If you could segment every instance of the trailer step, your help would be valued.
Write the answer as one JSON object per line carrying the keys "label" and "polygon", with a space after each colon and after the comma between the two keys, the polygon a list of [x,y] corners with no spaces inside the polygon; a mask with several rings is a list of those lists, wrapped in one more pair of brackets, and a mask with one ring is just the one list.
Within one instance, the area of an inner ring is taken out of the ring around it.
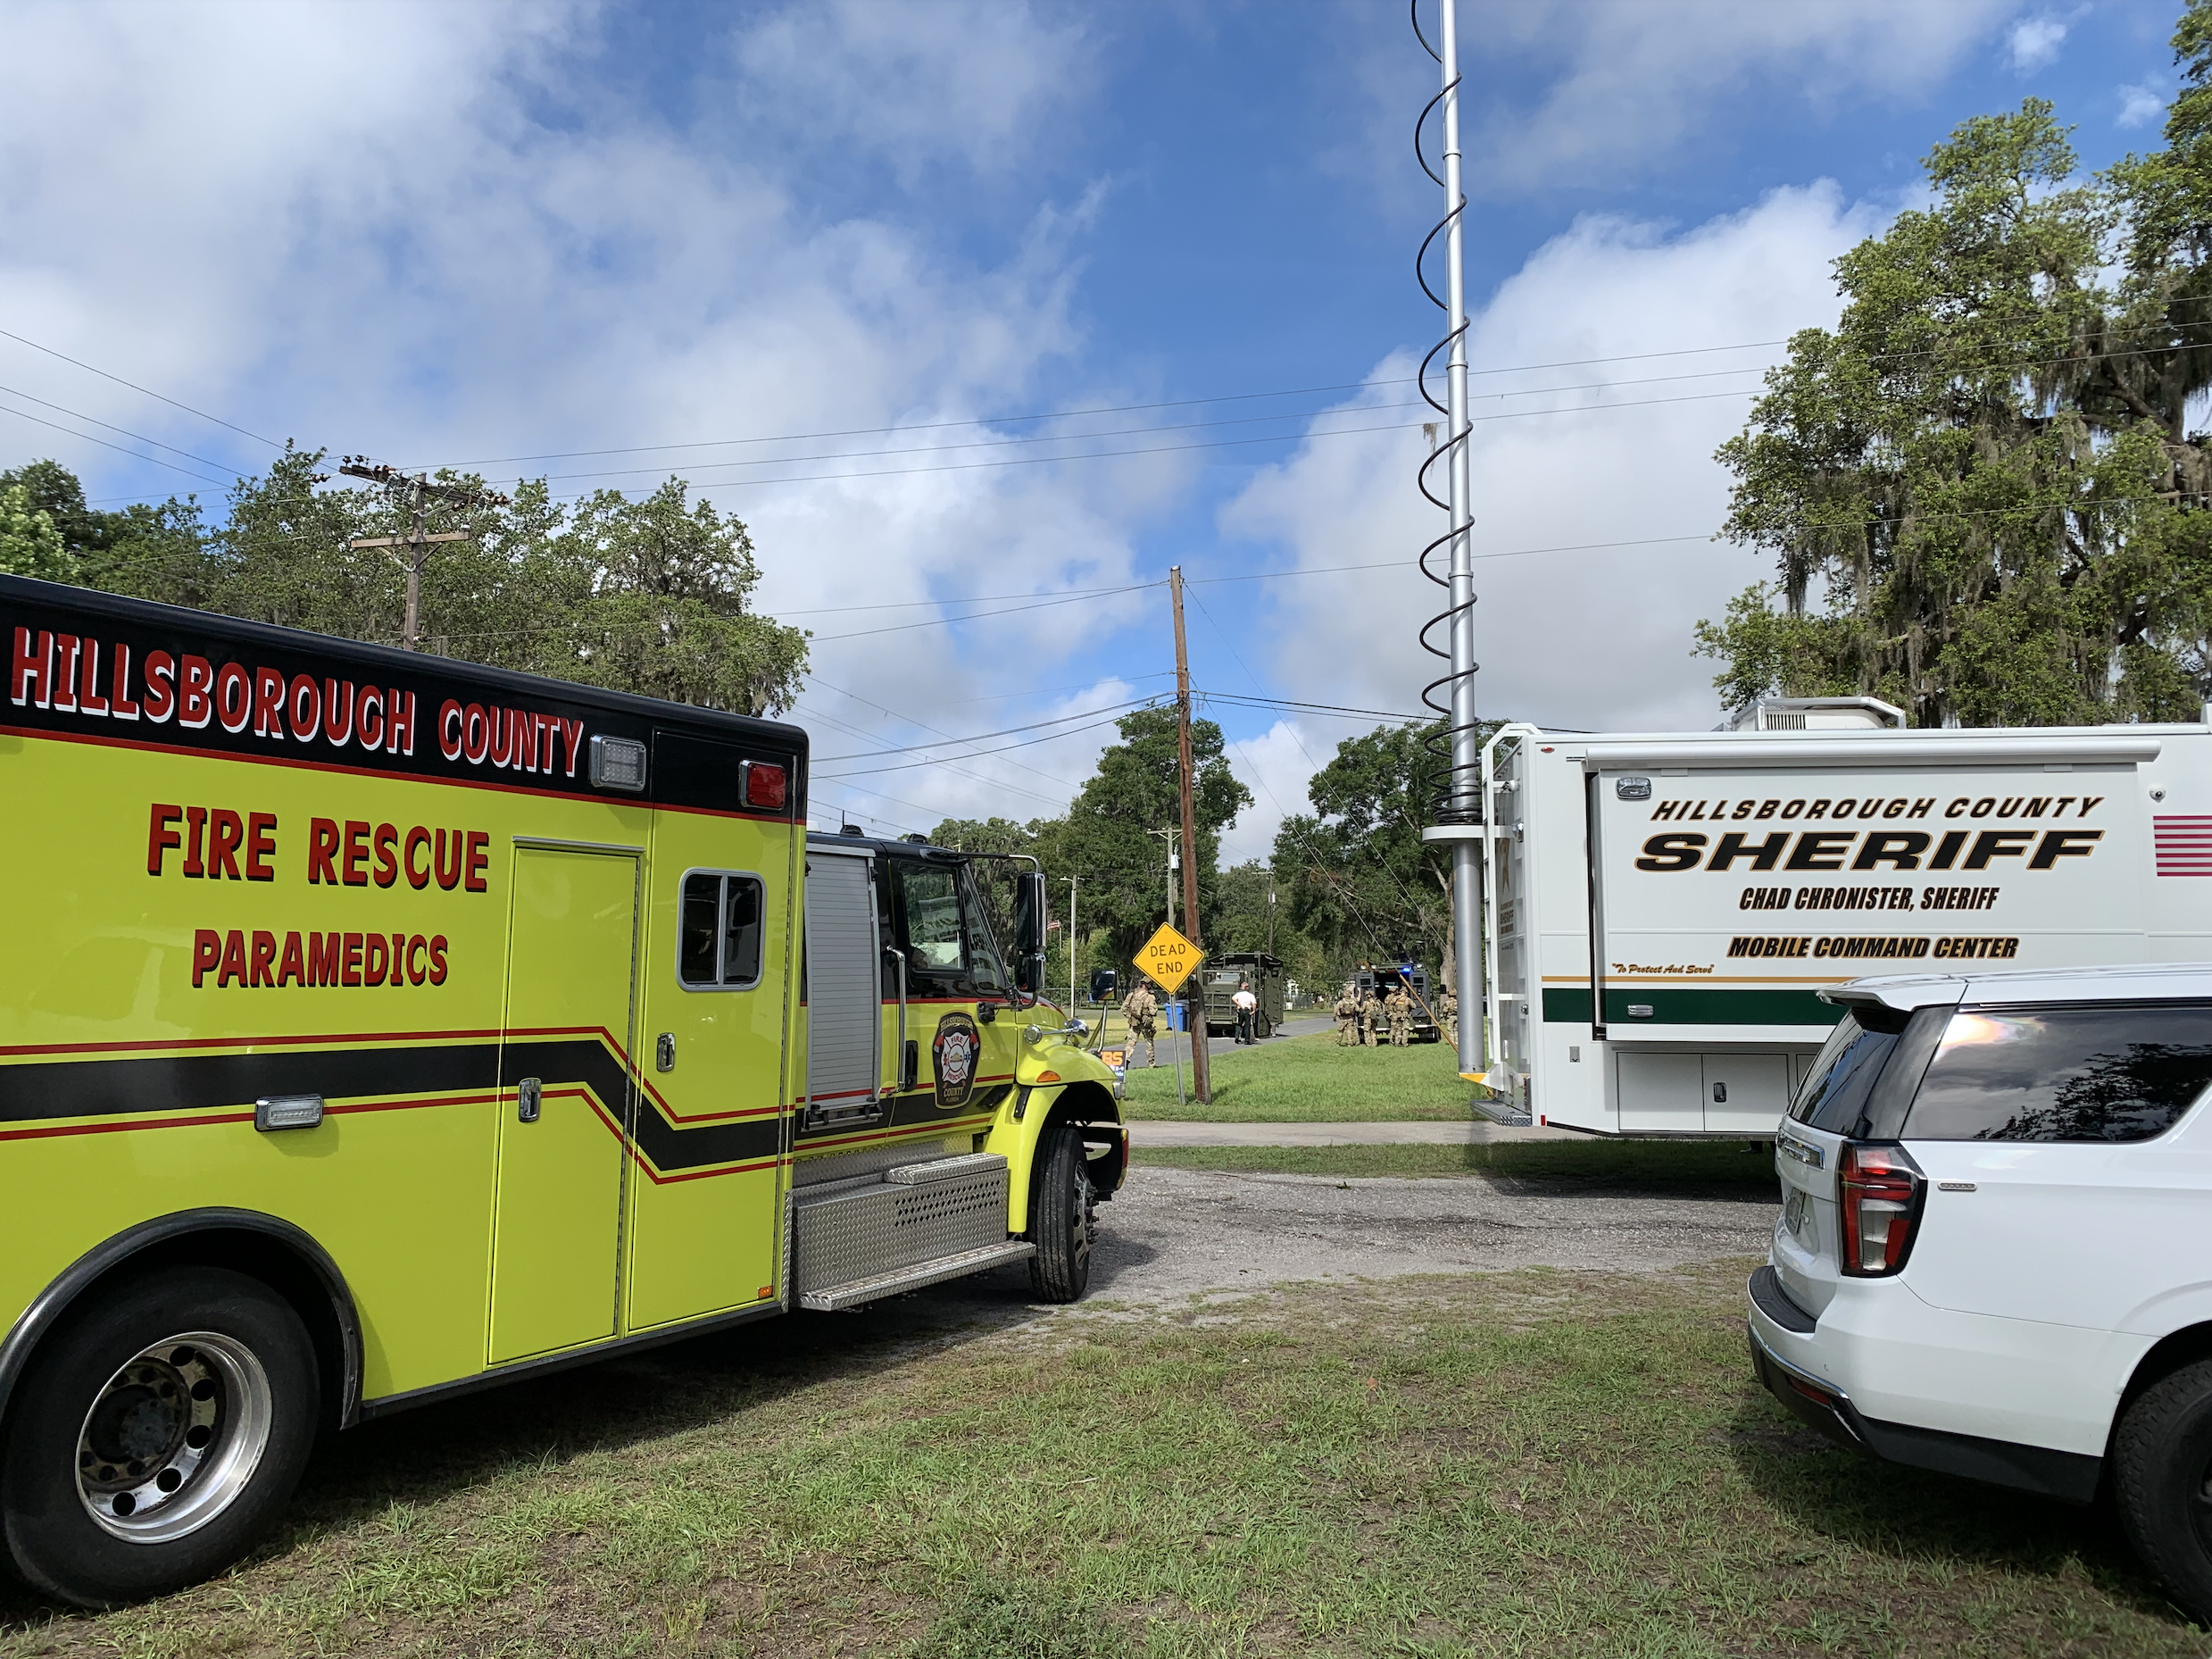
{"label": "trailer step", "polygon": [[1472,1110],[1478,1115],[1500,1126],[1522,1128],[1534,1127],[1533,1115],[1526,1110],[1519,1110],[1505,1103],[1476,1101],[1471,1103]]}
{"label": "trailer step", "polygon": [[861,1305],[877,1298],[918,1288],[1030,1258],[1036,1253],[1035,1245],[1019,1239],[998,1243],[913,1264],[869,1277],[804,1293],[800,1298],[800,1306],[811,1311],[838,1311]]}

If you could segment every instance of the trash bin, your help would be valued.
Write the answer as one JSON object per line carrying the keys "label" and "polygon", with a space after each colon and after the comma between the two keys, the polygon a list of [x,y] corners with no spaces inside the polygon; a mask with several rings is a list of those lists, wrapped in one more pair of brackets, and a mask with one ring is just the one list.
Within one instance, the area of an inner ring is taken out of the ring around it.
{"label": "trash bin", "polygon": [[1189,1030],[1188,1014],[1188,1005],[1180,999],[1170,1001],[1163,1011],[1169,1029],[1177,1031],[1185,1031]]}

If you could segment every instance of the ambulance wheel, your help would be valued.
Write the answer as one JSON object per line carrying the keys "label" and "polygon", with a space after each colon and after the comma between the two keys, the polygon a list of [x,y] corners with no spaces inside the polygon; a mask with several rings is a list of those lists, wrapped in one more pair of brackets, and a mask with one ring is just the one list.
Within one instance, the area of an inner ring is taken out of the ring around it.
{"label": "ambulance wheel", "polygon": [[167,1593],[216,1573],[241,1557],[280,1515],[304,1471],[315,1438],[319,1396],[316,1358],[308,1335],[292,1307],[256,1280],[218,1269],[174,1269],[154,1273],[71,1313],[40,1347],[15,1395],[0,1479],[0,1522],[15,1566],[35,1588],[83,1606],[108,1606]]}
{"label": "ambulance wheel", "polygon": [[1037,1248],[1029,1263],[1033,1292],[1040,1300],[1072,1304],[1085,1294],[1089,1276],[1095,1196],[1087,1171],[1086,1150],[1079,1126],[1063,1122],[1049,1132],[1033,1188],[1030,1239]]}

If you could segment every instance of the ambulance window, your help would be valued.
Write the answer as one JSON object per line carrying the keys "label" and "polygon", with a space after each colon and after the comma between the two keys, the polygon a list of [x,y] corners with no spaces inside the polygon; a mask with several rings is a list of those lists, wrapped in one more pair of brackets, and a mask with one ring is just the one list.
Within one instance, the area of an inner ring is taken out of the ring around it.
{"label": "ambulance window", "polygon": [[701,989],[743,989],[757,983],[761,973],[763,927],[763,890],[758,877],[735,872],[692,871],[684,878],[678,932],[678,977],[686,988]]}
{"label": "ambulance window", "polygon": [[901,871],[901,889],[906,943],[912,969],[918,972],[964,976],[968,969],[968,956],[962,928],[956,869],[905,863]]}
{"label": "ambulance window", "polygon": [[762,941],[762,891],[761,882],[747,877],[725,877],[725,907],[723,925],[722,980],[726,986],[753,983],[760,978]]}

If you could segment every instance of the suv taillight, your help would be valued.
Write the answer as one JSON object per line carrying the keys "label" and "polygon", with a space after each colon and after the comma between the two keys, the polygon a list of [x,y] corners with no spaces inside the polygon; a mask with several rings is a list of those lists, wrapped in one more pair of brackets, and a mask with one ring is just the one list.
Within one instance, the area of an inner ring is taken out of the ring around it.
{"label": "suv taillight", "polygon": [[1901,1146],[1846,1142],[1838,1170],[1838,1196],[1842,1219],[1841,1270],[1845,1275],[1872,1277],[1896,1274],[1905,1264],[1926,1185],[1924,1175]]}

